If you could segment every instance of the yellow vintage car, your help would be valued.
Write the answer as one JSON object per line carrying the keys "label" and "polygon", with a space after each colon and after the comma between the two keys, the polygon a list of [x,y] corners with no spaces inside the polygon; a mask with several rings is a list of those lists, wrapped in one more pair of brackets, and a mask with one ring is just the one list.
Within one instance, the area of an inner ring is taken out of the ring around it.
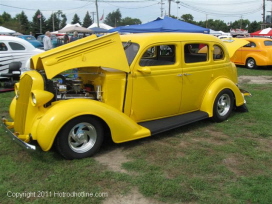
{"label": "yellow vintage car", "polygon": [[272,66],[272,39],[264,38],[243,38],[246,40],[250,42],[239,49],[238,49],[231,59],[236,65],[242,65],[248,67],[246,68],[253,69],[262,66]]}
{"label": "yellow vintage car", "polygon": [[[114,33],[97,38],[90,36],[31,57],[31,70],[24,73],[15,87],[15,96],[11,103],[9,112],[12,122],[3,117],[3,125],[14,140],[25,148],[33,150],[37,147],[31,143],[35,140],[42,150],[48,151],[54,143],[59,152],[67,159],[77,159],[91,156],[99,150],[105,135],[109,134],[115,143],[121,143],[150,136],[184,125],[207,118],[211,118],[217,122],[225,121],[234,109],[241,107],[246,109],[244,96],[250,93],[240,90],[237,85],[237,71],[235,66],[230,60],[229,53],[233,54],[238,47],[230,46],[230,52],[226,50],[227,45],[215,37],[203,34],[163,33],[120,35]],[[207,47],[206,52],[198,53],[203,46]]]}

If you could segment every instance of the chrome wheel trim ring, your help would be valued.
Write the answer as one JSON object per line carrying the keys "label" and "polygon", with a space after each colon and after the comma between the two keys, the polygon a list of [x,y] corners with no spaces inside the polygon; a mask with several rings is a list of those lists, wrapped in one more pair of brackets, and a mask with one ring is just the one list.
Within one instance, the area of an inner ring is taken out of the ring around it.
{"label": "chrome wheel trim ring", "polygon": [[217,105],[217,112],[220,116],[224,116],[229,112],[231,105],[231,99],[229,95],[227,94],[223,94],[223,96],[222,94],[218,100]]}
{"label": "chrome wheel trim ring", "polygon": [[69,133],[68,140],[69,147],[75,152],[78,153],[84,153],[92,149],[95,144],[97,140],[97,133],[95,127],[91,124],[86,122],[82,122],[74,126]]}

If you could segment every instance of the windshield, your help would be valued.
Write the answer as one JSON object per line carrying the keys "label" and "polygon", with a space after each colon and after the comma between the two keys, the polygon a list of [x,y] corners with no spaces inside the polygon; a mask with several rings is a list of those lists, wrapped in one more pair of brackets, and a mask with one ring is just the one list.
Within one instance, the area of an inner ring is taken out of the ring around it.
{"label": "windshield", "polygon": [[31,36],[26,36],[25,39],[28,40],[36,40],[35,37]]}
{"label": "windshield", "polygon": [[139,45],[135,43],[127,42],[122,42],[123,46],[125,50],[123,51],[125,51],[129,66],[131,64],[135,57],[139,49]]}

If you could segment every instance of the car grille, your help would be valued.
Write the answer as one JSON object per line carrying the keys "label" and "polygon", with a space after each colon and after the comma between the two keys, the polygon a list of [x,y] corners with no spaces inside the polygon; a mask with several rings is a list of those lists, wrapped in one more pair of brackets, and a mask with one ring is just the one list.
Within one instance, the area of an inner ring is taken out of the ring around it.
{"label": "car grille", "polygon": [[20,134],[24,134],[26,119],[27,111],[29,103],[31,90],[32,86],[32,79],[29,75],[25,74],[21,79],[20,81],[19,88],[19,96],[16,103],[16,109],[15,114],[14,127],[15,131],[19,133]]}

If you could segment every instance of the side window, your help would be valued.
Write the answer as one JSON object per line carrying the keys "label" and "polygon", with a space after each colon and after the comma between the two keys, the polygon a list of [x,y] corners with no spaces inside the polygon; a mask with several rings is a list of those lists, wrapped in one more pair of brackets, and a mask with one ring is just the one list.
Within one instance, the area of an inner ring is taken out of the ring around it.
{"label": "side window", "polygon": [[175,45],[157,45],[159,46],[150,47],[146,50],[141,58],[140,62],[140,66],[152,66],[169,65],[174,64],[176,59],[175,54]]}
{"label": "side window", "polygon": [[264,41],[264,45],[267,46],[272,46],[272,41]]}
{"label": "side window", "polygon": [[253,42],[251,42],[245,45],[243,46],[246,47],[256,47],[256,44]]}
{"label": "side window", "polygon": [[185,63],[191,63],[204,62],[208,60],[208,50],[209,48],[207,44],[195,43],[191,44],[185,44],[184,47],[184,57]]}
{"label": "side window", "polygon": [[6,44],[2,42],[0,42],[0,51],[7,51],[8,50]]}
{"label": "side window", "polygon": [[13,42],[9,42],[9,44],[12,50],[25,50],[25,47],[23,45]]}
{"label": "side window", "polygon": [[224,59],[224,53],[221,47],[217,45],[214,45],[213,48],[214,48],[213,51],[213,59],[216,60],[220,60]]}
{"label": "side window", "polygon": [[126,55],[129,65],[131,64],[135,57],[139,49],[139,45],[135,43],[131,43],[130,41],[128,42],[124,42],[122,43],[125,51]]}

